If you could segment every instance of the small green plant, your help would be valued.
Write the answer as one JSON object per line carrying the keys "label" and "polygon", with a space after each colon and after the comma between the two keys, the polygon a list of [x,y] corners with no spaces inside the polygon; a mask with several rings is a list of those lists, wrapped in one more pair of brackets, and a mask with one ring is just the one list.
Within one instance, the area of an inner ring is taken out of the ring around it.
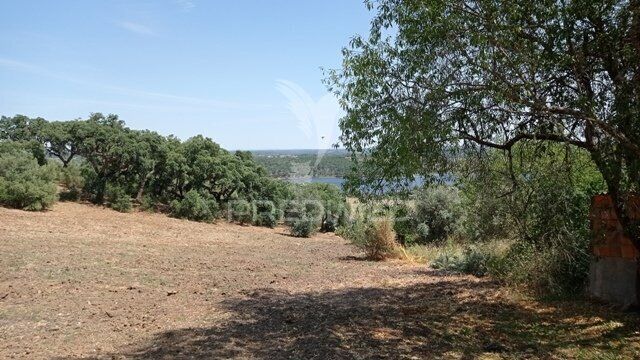
{"label": "small green plant", "polygon": [[485,276],[489,271],[489,264],[493,257],[493,255],[487,252],[483,248],[471,246],[464,249],[465,250],[461,253],[442,252],[431,264],[432,268],[446,270],[475,275],[476,276]]}

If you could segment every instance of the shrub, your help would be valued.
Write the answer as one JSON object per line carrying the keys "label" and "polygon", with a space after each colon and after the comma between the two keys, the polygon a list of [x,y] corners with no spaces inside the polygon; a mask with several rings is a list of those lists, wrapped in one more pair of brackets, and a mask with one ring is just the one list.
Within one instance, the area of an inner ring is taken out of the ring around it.
{"label": "shrub", "polygon": [[318,201],[314,200],[301,200],[299,201],[290,201],[285,208],[285,224],[291,228],[291,233],[295,236],[304,237],[308,237],[317,232],[321,227],[324,211],[322,204]]}
{"label": "shrub", "polygon": [[157,203],[155,199],[152,196],[148,195],[144,195],[141,200],[140,203],[140,209],[144,211],[151,212],[155,212],[156,210]]}
{"label": "shrub", "polygon": [[370,223],[365,231],[364,242],[362,246],[366,253],[368,258],[374,260],[383,260],[392,256],[396,256],[399,249],[399,245],[396,240],[396,234],[393,228],[393,221],[387,217]]}
{"label": "shrub", "polygon": [[57,176],[56,169],[52,165],[39,166],[35,157],[30,153],[21,149],[18,145],[11,142],[0,143],[0,204],[10,207],[33,211],[43,210],[48,208],[56,201],[56,189],[55,180]]}
{"label": "shrub", "polygon": [[60,170],[60,185],[65,189],[59,193],[61,201],[76,201],[80,199],[85,182],[85,180],[82,174],[82,170],[79,166],[72,164],[68,165],[70,166],[65,167]]}
{"label": "shrub", "polygon": [[299,184],[293,187],[294,198],[298,205],[293,205],[289,204],[285,210],[285,217],[294,220],[299,219],[304,212],[306,217],[316,219],[316,225],[322,232],[333,232],[342,221],[343,225],[348,219],[349,211],[345,196],[337,186],[329,184],[314,183],[308,184]]}
{"label": "shrub", "polygon": [[[483,214],[475,211],[478,207],[468,208],[466,217],[474,226],[469,230],[486,238],[509,235],[517,240],[507,253],[490,264],[488,272],[507,283],[527,288],[538,294],[553,297],[572,296],[583,291],[586,282],[590,258],[589,251],[590,234],[588,217],[591,196],[606,189],[602,177],[596,169],[588,153],[560,145],[553,145],[534,142],[527,142],[514,147],[512,154],[516,161],[510,164],[509,159],[493,152],[478,165],[483,170],[473,177],[464,177],[463,191],[471,203],[480,204]],[[496,175],[511,173],[512,179]]]}
{"label": "shrub", "polygon": [[581,293],[585,289],[590,258],[588,243],[579,244],[568,242],[545,248],[536,248],[532,243],[520,242],[512,246],[506,254],[490,264],[489,271],[493,276],[511,285],[528,289],[535,293],[546,297],[559,298],[569,297]]}
{"label": "shrub", "polygon": [[398,256],[398,253],[401,247],[397,241],[392,219],[386,216],[373,220],[366,215],[356,216],[349,224],[338,228],[337,234],[349,240],[356,246],[364,251],[368,259],[375,260],[383,260],[387,258]]}
{"label": "shrub", "polygon": [[415,221],[419,224],[417,229],[418,241],[423,243],[436,242],[442,242],[458,231],[460,222],[462,215],[462,211],[459,194],[457,189],[451,186],[437,186],[433,187],[426,187],[415,193]]}
{"label": "shrub", "polygon": [[248,201],[244,200],[235,200],[229,203],[229,215],[231,220],[243,225],[252,223],[254,218],[253,213],[253,209],[251,205]]}
{"label": "shrub", "polygon": [[213,199],[209,199],[203,196],[195,190],[188,191],[182,200],[174,200],[170,205],[170,215],[177,218],[182,218],[195,221],[209,222],[214,220],[218,212],[218,205]]}
{"label": "shrub", "polygon": [[255,208],[256,214],[254,224],[258,226],[263,226],[273,228],[277,225],[277,219],[278,215],[276,211],[277,210],[274,203],[270,201],[256,201],[255,204]]}
{"label": "shrub", "polygon": [[131,198],[124,189],[118,186],[111,186],[111,185],[107,187],[106,194],[107,199],[109,203],[109,207],[116,211],[126,213],[132,211],[132,203]]}
{"label": "shrub", "polygon": [[393,207],[394,223],[394,230],[397,235],[397,239],[403,246],[408,246],[414,243],[417,237],[416,229],[417,227],[415,219],[411,209],[406,204],[401,204]]}
{"label": "shrub", "polygon": [[291,232],[293,236],[300,237],[309,237],[316,233],[317,229],[317,223],[315,219],[304,217],[293,221],[291,225]]}

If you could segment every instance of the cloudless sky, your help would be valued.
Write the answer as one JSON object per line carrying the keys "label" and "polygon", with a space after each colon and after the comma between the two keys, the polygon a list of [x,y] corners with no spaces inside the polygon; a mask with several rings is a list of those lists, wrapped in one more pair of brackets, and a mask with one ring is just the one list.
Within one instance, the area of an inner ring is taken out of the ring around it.
{"label": "cloudless sky", "polygon": [[[184,139],[197,134],[208,136],[230,149],[278,149],[317,148],[317,143],[304,124],[327,121],[326,116],[314,116],[314,111],[326,112],[331,100],[304,116],[301,105],[327,99],[321,68],[337,68],[341,61],[341,50],[355,34],[367,34],[371,15],[361,0],[227,0],[91,1],[75,0],[37,1],[0,1],[0,115],[41,116],[48,120],[68,120],[87,117],[91,112],[116,113],[132,128],[155,130],[165,135],[172,134]],[[336,128],[333,124],[318,124],[317,136],[335,137],[326,128]],[[291,105],[306,96],[308,101]]]}

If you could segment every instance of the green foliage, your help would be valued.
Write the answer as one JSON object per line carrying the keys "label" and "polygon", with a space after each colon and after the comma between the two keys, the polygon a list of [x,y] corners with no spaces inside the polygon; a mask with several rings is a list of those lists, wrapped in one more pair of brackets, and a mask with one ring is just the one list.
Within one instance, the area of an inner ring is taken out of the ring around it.
{"label": "green foliage", "polygon": [[321,231],[329,232],[334,231],[341,222],[344,223],[348,218],[349,210],[345,196],[337,186],[331,184],[315,183],[299,184],[293,186],[293,198],[295,199],[287,204],[285,210],[285,223],[287,223],[287,219],[294,220],[304,217],[314,220]]}
{"label": "green foliage", "polygon": [[59,195],[61,201],[76,201],[80,199],[82,194],[82,189],[84,188],[85,180],[82,174],[82,169],[78,165],[70,164],[66,167],[63,167],[60,171],[60,176],[59,183],[64,188]]}
{"label": "green foliage", "polygon": [[428,186],[416,192],[415,197],[415,220],[418,225],[417,228],[418,242],[442,242],[457,232],[459,228],[459,223],[463,213],[460,204],[460,197],[457,189],[450,186]]}
{"label": "green foliage", "polygon": [[313,223],[315,228],[313,232],[319,230],[322,220],[324,212],[324,208],[322,204],[319,200],[314,200],[302,199],[300,200],[291,200],[285,205],[284,214],[284,220],[286,225],[291,226],[296,222],[300,220],[307,220],[311,223]]}
{"label": "green foliage", "polygon": [[148,195],[144,195],[140,201],[140,209],[143,211],[151,212],[155,212],[156,211],[157,203],[155,199],[152,196]]}
{"label": "green foliage", "polygon": [[120,188],[122,187],[108,185],[106,191],[106,197],[110,207],[116,211],[126,213],[132,211],[132,203],[131,198],[124,189]]}
{"label": "green foliage", "polygon": [[39,129],[37,137],[41,142],[45,144],[47,154],[61,161],[65,169],[79,153],[78,147],[82,140],[78,135],[78,131],[82,123],[77,121],[49,122],[42,120]]}
{"label": "green foliage", "polygon": [[275,205],[272,201],[257,201],[254,203],[255,209],[255,216],[254,225],[267,227],[274,228],[277,224],[278,216],[277,209]]}
{"label": "green foliage", "polygon": [[23,144],[11,141],[7,142],[0,142],[0,204],[15,208],[33,211],[48,209],[56,201],[56,191],[55,180],[57,176],[56,168],[50,165],[40,166],[34,156],[29,152],[25,150]]}
{"label": "green foliage", "polygon": [[[528,287],[538,292],[557,296],[575,294],[584,288],[590,259],[589,246],[591,236],[588,216],[591,197],[605,190],[605,184],[587,152],[560,145],[536,142],[527,142],[514,147],[511,159],[493,155],[472,166],[479,166],[482,172],[475,170],[478,176],[464,176],[462,183],[463,194],[468,203],[495,204],[495,206],[469,208],[465,232],[483,234],[486,239],[508,237],[519,239],[518,243],[505,257],[494,272],[496,276],[510,283]],[[486,220],[496,218],[499,230],[492,229],[496,222]],[[507,177],[494,176],[501,173],[511,174]]]}
{"label": "green foliage", "polygon": [[23,115],[16,115],[12,117],[0,116],[0,140],[3,140],[19,142],[27,142],[36,139],[45,121],[44,119],[40,118],[31,119]]}
{"label": "green foliage", "polygon": [[196,191],[191,189],[182,200],[175,200],[170,203],[170,214],[177,218],[182,218],[195,221],[210,222],[214,220],[218,214],[219,208],[217,202],[213,199],[205,197]]}
{"label": "green foliage", "polygon": [[[284,208],[285,224],[291,227],[293,235],[300,236],[309,236],[320,230],[325,231],[334,231],[340,220],[344,221],[348,211],[345,197],[336,186],[328,184],[315,184],[298,184],[294,189],[294,200],[289,201]],[[297,234],[307,234],[305,235],[296,235]]]}
{"label": "green foliage", "polygon": [[415,243],[418,237],[417,232],[418,225],[414,216],[413,211],[407,204],[400,204],[393,207],[394,226],[394,230],[397,234],[398,242],[405,246]]}
{"label": "green foliage", "polygon": [[477,276],[485,276],[490,270],[492,263],[496,261],[496,255],[488,251],[484,248],[476,246],[468,246],[461,254],[444,252],[435,259],[430,265],[434,268],[470,274]]}
{"label": "green foliage", "polygon": [[[348,183],[349,189],[364,191],[380,190],[391,183],[413,178],[417,173],[427,177],[434,173],[447,174],[461,154],[470,150],[480,154],[490,147],[510,158],[508,170],[499,175],[516,183],[500,195],[516,198],[501,202],[479,193],[475,194],[480,214],[472,214],[465,227],[469,236],[479,239],[489,236],[514,236],[536,245],[538,251],[559,243],[581,244],[584,223],[583,210],[588,205],[581,193],[560,177],[558,186],[553,184],[554,173],[530,173],[525,169],[533,159],[517,160],[518,145],[524,142],[564,145],[587,153],[606,184],[624,233],[640,250],[640,221],[632,218],[633,211],[626,200],[629,194],[640,191],[640,90],[638,84],[640,51],[636,35],[638,26],[638,3],[626,0],[598,1],[477,2],[440,0],[412,1],[383,0],[367,4],[376,11],[369,35],[355,37],[345,49],[342,69],[330,72],[327,83],[340,99],[346,112],[340,124],[342,131],[341,143],[353,153],[357,166]],[[563,163],[557,155],[540,155],[554,168]],[[494,226],[504,219],[516,222],[504,232]],[[534,186],[538,189],[529,200],[523,195]]]}
{"label": "green foliage", "polygon": [[345,177],[350,170],[352,163],[350,158],[347,153],[338,152],[336,153],[324,153],[320,158],[318,154],[299,153],[301,154],[264,153],[258,152],[255,157],[256,162],[265,167],[270,175],[279,178],[331,177],[337,177],[341,178]]}
{"label": "green foliage", "polygon": [[[279,208],[292,197],[290,186],[283,181],[269,178],[266,171],[254,161],[250,152],[229,153],[207,137],[196,136],[183,142],[172,136],[164,137],[154,132],[129,129],[117,116],[94,113],[86,120],[58,122],[48,122],[42,119],[31,119],[20,115],[0,118],[0,139],[20,141],[23,147],[37,156],[42,165],[45,161],[45,154],[60,161],[64,170],[60,180],[65,188],[62,197],[68,200],[77,200],[82,196],[95,203],[101,204],[106,201],[126,211],[132,198],[141,203],[150,199],[158,203],[170,204],[174,201],[182,202],[190,191],[195,191],[208,201],[212,199],[219,205],[238,198],[250,201],[271,201]],[[281,215],[282,211],[276,210],[272,216],[263,216],[260,222],[270,227]],[[118,188],[118,202],[110,199],[109,189]]]}
{"label": "green foliage", "polygon": [[302,217],[292,221],[290,224],[291,228],[291,235],[298,237],[309,237],[316,233],[318,229],[317,222],[316,220],[310,217]]}
{"label": "green foliage", "polygon": [[234,200],[229,203],[229,216],[231,220],[243,225],[252,223],[254,219],[254,213],[252,205],[246,200],[240,199],[238,200]]}

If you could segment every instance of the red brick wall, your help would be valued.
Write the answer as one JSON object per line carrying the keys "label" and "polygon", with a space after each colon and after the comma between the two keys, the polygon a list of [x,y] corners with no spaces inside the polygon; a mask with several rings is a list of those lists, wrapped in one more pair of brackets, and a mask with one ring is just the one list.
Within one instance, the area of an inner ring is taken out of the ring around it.
{"label": "red brick wall", "polygon": [[[593,235],[592,249],[594,254],[599,257],[611,257],[631,259],[640,257],[640,252],[638,252],[630,240],[623,235],[621,226],[614,211],[611,198],[607,195],[597,195],[592,199],[591,214],[591,224]],[[632,209],[631,214],[633,218],[640,219],[640,196],[632,196],[630,199]]]}

